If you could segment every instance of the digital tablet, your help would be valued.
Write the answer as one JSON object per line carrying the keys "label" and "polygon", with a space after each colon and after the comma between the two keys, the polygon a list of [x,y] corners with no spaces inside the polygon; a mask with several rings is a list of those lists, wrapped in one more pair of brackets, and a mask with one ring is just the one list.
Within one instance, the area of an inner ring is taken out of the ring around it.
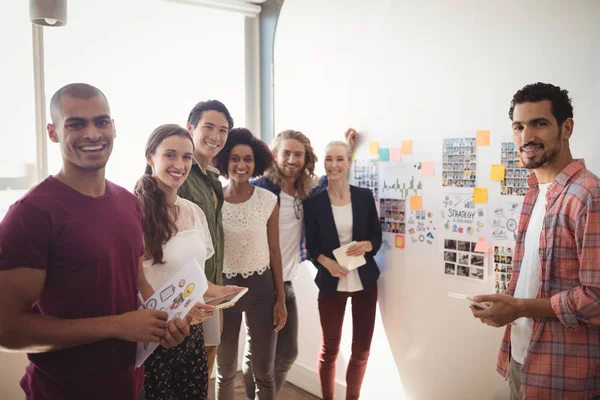
{"label": "digital tablet", "polygon": [[248,288],[244,287],[241,290],[219,297],[208,300],[205,300],[205,304],[213,306],[217,309],[226,308],[233,306],[240,298],[248,292]]}
{"label": "digital tablet", "polygon": [[473,299],[463,294],[449,292],[448,294],[450,297],[468,301],[469,302],[477,308],[481,309],[482,310],[487,308],[489,307],[485,304],[474,301]]}

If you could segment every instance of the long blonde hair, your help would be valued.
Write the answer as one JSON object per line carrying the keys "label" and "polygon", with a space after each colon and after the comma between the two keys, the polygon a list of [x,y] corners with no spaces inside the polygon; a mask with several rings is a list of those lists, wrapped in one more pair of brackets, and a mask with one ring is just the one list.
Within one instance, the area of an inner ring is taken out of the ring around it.
{"label": "long blonde hair", "polygon": [[[298,131],[290,130],[286,130],[279,133],[274,140],[271,149],[276,160],[283,140],[290,139],[296,140],[303,144],[305,149],[305,163],[302,169],[299,173],[296,179],[295,186],[298,196],[301,200],[305,200],[317,183],[317,178],[314,173],[317,157],[308,137]],[[278,186],[282,185],[284,178],[275,161],[273,167],[268,171],[267,175],[272,182]]]}

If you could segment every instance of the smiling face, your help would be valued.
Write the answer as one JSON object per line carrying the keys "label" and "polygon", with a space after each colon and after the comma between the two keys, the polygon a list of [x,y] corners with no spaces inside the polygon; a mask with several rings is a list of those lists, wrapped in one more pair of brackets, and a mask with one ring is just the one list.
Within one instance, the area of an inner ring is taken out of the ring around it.
{"label": "smiling face", "polygon": [[527,102],[516,105],[514,109],[512,128],[513,132],[513,141],[524,166],[529,169],[537,169],[552,164],[563,151],[568,151],[568,143],[572,130],[572,119],[567,119],[560,127],[552,112],[552,103],[548,100],[537,102]]}
{"label": "smiling face", "polygon": [[304,168],[305,162],[306,149],[303,143],[295,139],[283,139],[279,147],[279,151],[275,154],[275,160],[278,168],[282,175],[288,178],[296,178]]}
{"label": "smiling face", "polygon": [[60,145],[64,166],[71,166],[84,171],[93,171],[103,169],[106,165],[111,154],[116,133],[114,123],[110,116],[109,106],[104,97],[96,96],[86,99],[77,98],[64,95],[60,100],[60,112],[55,121],[47,126],[50,140]]}
{"label": "smiling face", "polygon": [[347,150],[343,146],[333,145],[328,148],[324,164],[327,176],[329,181],[347,180],[347,175],[351,162],[348,157]]}
{"label": "smiling face", "polygon": [[188,130],[192,135],[195,147],[195,155],[197,159],[204,159],[210,162],[221,150],[226,143],[230,127],[227,118],[223,113],[213,110],[203,111],[201,118],[195,128],[188,122]]}
{"label": "smiling face", "polygon": [[168,191],[177,190],[184,182],[188,175],[192,165],[193,150],[194,150],[191,140],[187,137],[177,135],[173,135],[163,140],[156,149],[153,154],[148,155],[147,160],[148,164],[152,167],[152,174],[156,179],[160,188],[164,191]]}
{"label": "smiling face", "polygon": [[250,146],[245,144],[240,144],[233,147],[230,154],[228,164],[228,173],[229,179],[239,184],[248,182],[253,175],[254,174],[255,166],[254,152]]}

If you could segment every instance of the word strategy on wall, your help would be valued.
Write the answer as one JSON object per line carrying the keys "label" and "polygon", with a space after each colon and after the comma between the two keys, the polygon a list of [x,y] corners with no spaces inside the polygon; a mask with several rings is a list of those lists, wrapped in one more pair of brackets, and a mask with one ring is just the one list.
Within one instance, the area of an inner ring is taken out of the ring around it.
{"label": "word strategy on wall", "polygon": [[512,142],[503,142],[501,145],[501,163],[506,165],[505,178],[501,183],[501,195],[511,195],[524,196],[528,188],[527,179],[529,175],[529,171],[525,168],[521,167],[521,160]]}
{"label": "word strategy on wall", "polygon": [[443,256],[444,266],[444,272],[446,275],[455,276],[482,282],[487,279],[488,261],[487,256],[482,253],[475,252],[476,242],[464,241],[449,239],[445,239]]}
{"label": "word strategy on wall", "polygon": [[463,187],[474,188],[476,184],[476,138],[450,138],[443,140],[442,184],[446,187]]}
{"label": "word strategy on wall", "polygon": [[442,199],[442,208],[440,212],[443,222],[443,231],[446,236],[472,237],[481,237],[485,236],[486,220],[486,209],[484,204],[476,204],[472,195],[468,194],[445,194]]}

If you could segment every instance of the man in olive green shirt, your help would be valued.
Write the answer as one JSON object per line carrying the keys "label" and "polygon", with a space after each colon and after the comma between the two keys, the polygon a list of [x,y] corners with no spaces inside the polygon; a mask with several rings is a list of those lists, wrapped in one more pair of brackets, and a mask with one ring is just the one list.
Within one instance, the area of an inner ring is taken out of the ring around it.
{"label": "man in olive green shirt", "polygon": [[[210,100],[203,102],[199,102],[191,111],[188,118],[187,127],[192,136],[195,147],[194,154],[194,161],[189,176],[179,190],[180,196],[197,204],[205,214],[212,240],[215,253],[205,264],[205,272],[208,280],[215,284],[222,285],[222,280],[224,245],[224,236],[221,211],[224,200],[222,186],[219,180],[219,171],[210,165],[211,161],[225,145],[230,130],[233,126],[233,120],[228,110],[224,104],[216,100]],[[215,362],[217,346],[206,346],[206,350],[209,369],[209,377],[211,377]]]}

